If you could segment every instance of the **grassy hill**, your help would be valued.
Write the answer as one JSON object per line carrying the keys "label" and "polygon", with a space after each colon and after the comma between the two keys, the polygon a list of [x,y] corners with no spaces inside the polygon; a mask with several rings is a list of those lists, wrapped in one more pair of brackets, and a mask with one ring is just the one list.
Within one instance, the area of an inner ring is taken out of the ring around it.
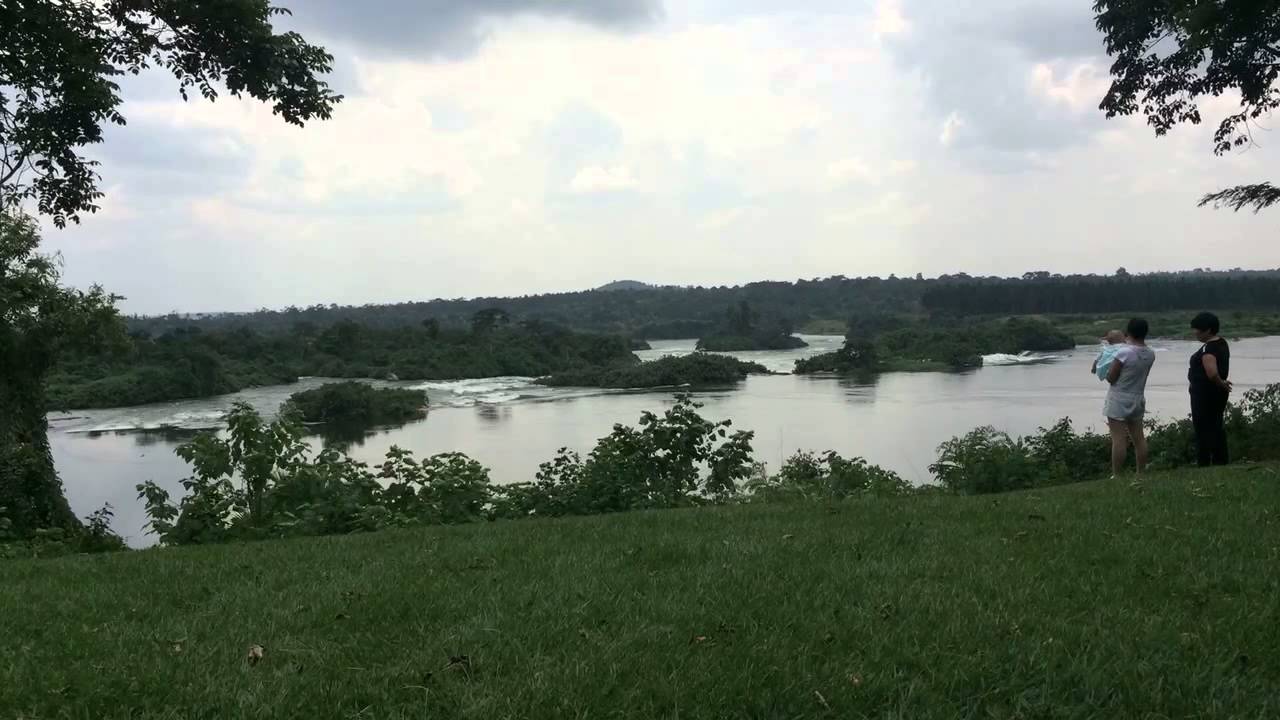
{"label": "grassy hill", "polygon": [[[1053,718],[1280,717],[1280,472],[1268,465],[1153,476],[1141,484],[1110,480],[992,497],[923,496],[826,504],[742,506],[419,529],[350,536],[0,563],[0,717],[191,718],[398,718],[737,717]],[[255,644],[263,649],[259,662],[247,658]]]}

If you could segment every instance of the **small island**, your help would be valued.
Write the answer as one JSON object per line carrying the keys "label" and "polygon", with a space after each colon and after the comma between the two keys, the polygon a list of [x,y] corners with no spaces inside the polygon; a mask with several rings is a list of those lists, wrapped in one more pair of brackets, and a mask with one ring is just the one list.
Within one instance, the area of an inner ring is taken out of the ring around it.
{"label": "small island", "polygon": [[977,321],[932,318],[925,320],[905,320],[893,330],[889,325],[872,327],[866,323],[851,324],[849,334],[843,347],[837,351],[799,360],[795,364],[794,373],[799,374],[834,373],[841,375],[898,371],[959,370],[982,367],[984,355],[999,354],[1016,355],[1023,352],[1054,352],[1072,349],[1075,345],[1073,338],[1042,318],[1014,318]]}
{"label": "small island", "polygon": [[601,368],[586,368],[554,374],[539,380],[540,384],[553,387],[587,387],[617,389],[675,387],[691,386],[698,387],[729,385],[743,380],[750,374],[769,374],[768,369],[757,363],[742,361],[728,356],[696,352],[685,356],[670,356],[636,365],[623,365]]}
{"label": "small island", "polygon": [[403,388],[376,388],[364,382],[348,381],[328,384],[291,395],[290,401],[304,422],[366,427],[407,422],[425,415],[428,399],[425,391]]}
{"label": "small island", "polygon": [[761,319],[759,314],[744,300],[726,310],[724,321],[711,333],[698,340],[697,349],[712,352],[729,352],[797,349],[807,347],[808,343],[793,335],[792,323],[782,318]]}

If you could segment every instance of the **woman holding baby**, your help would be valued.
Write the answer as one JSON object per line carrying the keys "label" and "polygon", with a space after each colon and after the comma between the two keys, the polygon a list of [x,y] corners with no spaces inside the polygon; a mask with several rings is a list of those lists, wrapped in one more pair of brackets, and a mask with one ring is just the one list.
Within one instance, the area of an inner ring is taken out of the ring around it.
{"label": "woman holding baby", "polygon": [[1145,413],[1145,388],[1156,354],[1145,344],[1149,326],[1145,319],[1135,318],[1130,320],[1122,340],[1117,332],[1108,335],[1108,344],[1094,364],[1093,371],[1109,383],[1104,409],[1112,442],[1111,461],[1113,478],[1123,469],[1130,441],[1134,446],[1138,473],[1142,472],[1147,465],[1148,451],[1143,424]]}

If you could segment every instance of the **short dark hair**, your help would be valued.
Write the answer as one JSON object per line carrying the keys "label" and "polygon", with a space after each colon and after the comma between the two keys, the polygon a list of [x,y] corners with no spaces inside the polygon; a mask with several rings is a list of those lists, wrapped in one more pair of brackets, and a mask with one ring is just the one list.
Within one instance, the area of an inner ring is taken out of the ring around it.
{"label": "short dark hair", "polygon": [[1192,319],[1190,325],[1193,329],[1207,331],[1215,335],[1219,333],[1220,329],[1220,322],[1218,317],[1214,314],[1210,312],[1201,312]]}
{"label": "short dark hair", "polygon": [[1149,331],[1149,324],[1145,319],[1139,318],[1133,318],[1128,322],[1126,334],[1137,340],[1145,340]]}

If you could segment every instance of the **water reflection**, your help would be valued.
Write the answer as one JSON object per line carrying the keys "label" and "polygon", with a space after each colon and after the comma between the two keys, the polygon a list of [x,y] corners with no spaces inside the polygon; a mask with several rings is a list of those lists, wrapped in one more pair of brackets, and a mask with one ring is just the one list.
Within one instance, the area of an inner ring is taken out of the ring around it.
{"label": "water reflection", "polygon": [[510,419],[512,415],[510,405],[480,404],[475,406],[475,413],[480,420],[491,423],[499,423]]}

